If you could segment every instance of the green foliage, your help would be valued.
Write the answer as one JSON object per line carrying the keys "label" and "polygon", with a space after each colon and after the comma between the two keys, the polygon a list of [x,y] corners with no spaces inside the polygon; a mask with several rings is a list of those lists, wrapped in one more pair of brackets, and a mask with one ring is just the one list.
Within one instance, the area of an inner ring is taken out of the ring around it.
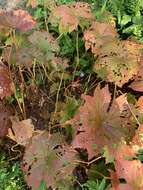
{"label": "green foliage", "polygon": [[72,118],[75,114],[79,105],[77,100],[73,97],[74,98],[68,97],[67,96],[66,102],[61,113],[61,123],[63,123],[68,120]]}
{"label": "green foliage", "polygon": [[74,54],[76,50],[75,40],[76,39],[72,37],[67,34],[68,35],[63,35],[60,39],[60,54],[63,56],[72,57]]}
{"label": "green foliage", "polygon": [[72,0],[56,0],[57,4],[61,5],[62,4],[66,4],[71,3],[76,1]]}
{"label": "green foliage", "polygon": [[143,1],[141,0],[124,0],[123,6],[124,4],[124,10],[130,15],[136,15],[142,10],[143,6]]}
{"label": "green foliage", "polygon": [[41,181],[40,185],[39,186],[36,190],[48,190],[48,189],[44,181]]}
{"label": "green foliage", "polygon": [[139,149],[137,155],[137,159],[141,161],[142,163],[143,161],[143,149]]}
{"label": "green foliage", "polygon": [[120,33],[122,38],[126,38],[131,35],[137,38],[142,41],[143,25],[143,18],[142,14],[143,6],[143,1],[141,0],[121,0],[123,1],[115,0],[103,0],[99,1],[100,0],[96,1],[95,12],[97,8],[98,9],[101,15],[104,11],[109,11],[115,16],[117,20],[116,21],[117,27]]}
{"label": "green foliage", "polygon": [[26,186],[23,179],[23,175],[21,169],[20,171],[20,167],[19,163],[10,164],[7,160],[5,156],[3,154],[1,155],[0,156],[0,189],[3,190],[26,190]]}
{"label": "green foliage", "polygon": [[86,190],[86,189],[91,190],[105,190],[106,186],[106,180],[104,179],[101,181],[92,181],[90,180],[86,182],[83,186],[83,189]]}
{"label": "green foliage", "polygon": [[88,175],[89,179],[93,181],[95,179],[101,180],[102,178],[103,177],[98,174],[101,174],[105,176],[108,176],[109,174],[108,169],[104,161],[103,160],[101,161],[97,164],[93,164],[88,171]]}

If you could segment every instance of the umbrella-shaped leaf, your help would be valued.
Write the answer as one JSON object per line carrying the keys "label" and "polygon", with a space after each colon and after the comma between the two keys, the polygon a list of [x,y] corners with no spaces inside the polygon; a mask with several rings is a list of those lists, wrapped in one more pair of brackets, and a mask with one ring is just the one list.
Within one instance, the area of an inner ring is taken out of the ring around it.
{"label": "umbrella-shaped leaf", "polygon": [[[119,142],[121,138],[125,136],[124,131],[122,127],[122,122],[120,118],[121,111],[117,100],[113,101],[112,106],[108,111],[111,98],[110,95],[109,91],[107,86],[102,89],[101,90],[98,86],[96,89],[93,96],[84,95],[83,97],[85,101],[84,105],[79,108],[79,111],[73,120],[75,125],[79,121],[81,125],[77,126],[77,134],[75,138],[74,139],[72,144],[74,148],[83,148],[87,149],[89,157],[90,158],[91,158],[96,154],[100,152],[104,147],[109,148],[111,154],[112,153],[114,152],[113,144],[117,143]],[[125,102],[125,98],[124,97],[123,102]]]}

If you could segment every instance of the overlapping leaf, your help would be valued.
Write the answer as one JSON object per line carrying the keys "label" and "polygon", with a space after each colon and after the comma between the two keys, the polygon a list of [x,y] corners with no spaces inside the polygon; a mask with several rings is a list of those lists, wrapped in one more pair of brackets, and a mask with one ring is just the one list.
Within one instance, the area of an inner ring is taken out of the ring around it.
{"label": "overlapping leaf", "polygon": [[[89,157],[90,158],[91,158],[96,154],[100,152],[106,145],[110,152],[111,153],[115,152],[114,151],[113,144],[115,144],[119,142],[121,138],[125,136],[124,130],[122,127],[122,121],[120,117],[120,115],[123,110],[121,109],[126,101],[122,96],[122,101],[117,100],[113,102],[112,107],[108,111],[111,98],[107,86],[102,89],[101,90],[98,86],[96,89],[92,98],[92,96],[84,95],[83,97],[85,101],[84,105],[79,108],[79,111],[74,120],[74,124],[79,121],[81,125],[82,126],[78,125],[77,130],[78,133],[74,139],[72,144],[74,148],[83,148],[87,149]],[[118,104],[118,101],[120,103],[120,107]]]}
{"label": "overlapping leaf", "polygon": [[8,135],[8,137],[15,141],[16,143],[17,141],[17,144],[25,146],[25,145],[29,143],[31,137],[33,136],[34,132],[34,127],[31,120],[30,119],[19,121],[18,118],[11,118],[12,126],[13,127],[9,128]]}
{"label": "overlapping leaf", "polygon": [[[50,34],[45,31],[35,31],[32,35],[28,36],[30,37],[28,38],[31,43],[40,50],[44,52],[45,54],[49,52],[59,52],[59,46],[55,38]],[[48,56],[50,56],[49,54]]]}
{"label": "overlapping leaf", "polygon": [[116,36],[117,38],[117,32],[115,30],[114,26],[111,26],[113,25],[107,23],[93,22],[90,28],[85,31],[84,34],[85,46],[86,50],[91,49],[92,53],[98,55],[100,54],[101,49],[105,43],[112,41]]}
{"label": "overlapping leaf", "polygon": [[130,185],[126,183],[127,184],[123,183],[120,183],[119,179],[118,178],[117,173],[113,171],[110,171],[110,175],[111,179],[112,188],[108,189],[111,190],[133,190],[133,189]]}
{"label": "overlapping leaf", "polygon": [[55,69],[60,67],[64,67],[65,61],[65,59],[60,57],[57,55],[59,52],[59,46],[57,40],[50,34],[45,31],[34,31],[28,38],[28,39],[23,38],[22,40],[25,40],[25,44],[24,45],[22,44],[19,48],[15,48],[15,47],[12,43],[12,47],[7,47],[3,52],[3,56],[5,60],[10,62],[12,64],[21,65],[19,66],[26,67],[31,67],[33,63],[34,60],[42,64],[50,66]]}
{"label": "overlapping leaf", "polygon": [[136,151],[130,146],[123,144],[119,146],[116,152],[116,157],[115,155],[116,160],[115,163],[115,167],[117,174],[118,178],[124,178],[129,186],[132,188],[130,189],[139,190],[143,189],[143,167],[142,163],[138,160],[134,160],[133,158],[135,158],[135,153]]}
{"label": "overlapping leaf", "polygon": [[142,55],[141,51],[140,51],[143,47],[142,45],[136,42],[125,40],[127,41],[122,41],[117,39],[117,34],[114,28],[111,24],[105,23],[94,22],[90,28],[84,33],[85,46],[87,50],[90,49],[94,55],[99,57],[98,58],[95,64],[94,69],[96,73],[97,71],[98,76],[105,80],[113,82],[120,86],[127,82],[138,74],[140,64]]}
{"label": "overlapping leaf", "polygon": [[72,170],[74,169],[75,165],[74,158],[75,160],[75,154],[74,152],[70,152],[68,148],[65,147],[65,148],[61,146],[61,145],[63,141],[61,135],[62,134],[57,134],[49,135],[46,131],[45,133],[38,135],[34,136],[32,139],[31,143],[28,144],[26,148],[23,160],[23,165],[22,167],[25,174],[25,178],[28,184],[28,185],[32,187],[32,190],[34,190],[39,187],[41,181],[44,181],[47,185],[47,187],[51,186],[54,188],[62,186],[67,186],[67,189],[72,180]]}
{"label": "overlapping leaf", "polygon": [[2,27],[6,27],[18,29],[22,31],[27,31],[33,29],[35,27],[36,23],[32,17],[27,11],[20,9],[16,10],[10,11],[5,11],[1,10],[0,13],[0,26]]}
{"label": "overlapping leaf", "polygon": [[[106,80],[114,82],[118,85],[121,86],[125,83],[129,81],[129,79],[131,79],[135,77],[135,75],[137,75],[139,68],[140,63],[140,59],[142,55],[140,51],[141,45],[134,42],[128,41],[117,41],[113,44],[114,43],[109,44],[105,44],[103,48],[103,52],[101,52],[101,57],[100,55],[97,61],[97,64],[95,64],[95,70],[97,70],[97,72],[100,76],[100,73],[104,73],[103,76],[104,74],[103,78],[108,79]],[[135,52],[134,50],[135,48]]]}
{"label": "overlapping leaf", "polygon": [[141,80],[137,80],[139,81],[134,81],[130,84],[132,85],[129,85],[129,87],[136,91],[141,92],[143,92],[143,81]]}
{"label": "overlapping leaf", "polygon": [[127,58],[120,57],[115,55],[116,56],[111,56],[99,58],[96,62],[94,68],[95,72],[97,72],[98,76],[105,80],[112,82],[114,82],[116,85],[121,86],[127,82],[137,74],[138,68],[138,64],[135,59]]}
{"label": "overlapping leaf", "polygon": [[78,25],[79,25],[82,27],[86,26],[88,21],[93,19],[94,18],[91,12],[91,10],[89,4],[85,3],[77,2],[78,3],[73,3],[69,5],[62,5],[53,9],[49,19],[49,22],[54,26],[59,26],[59,29],[60,33],[69,33],[77,29]]}

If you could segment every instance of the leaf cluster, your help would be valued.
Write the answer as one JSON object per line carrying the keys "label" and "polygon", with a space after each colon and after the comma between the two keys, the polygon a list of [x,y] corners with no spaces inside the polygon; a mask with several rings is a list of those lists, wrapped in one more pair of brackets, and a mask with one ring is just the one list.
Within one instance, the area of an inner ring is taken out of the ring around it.
{"label": "leaf cluster", "polygon": [[[24,147],[24,151],[21,166],[27,185],[34,190],[38,190],[50,188],[61,190],[67,190],[75,188],[105,190],[118,190],[122,189],[131,190],[141,190],[143,187],[142,143],[143,121],[143,101],[142,97],[137,99],[122,93],[119,89],[131,82],[129,87],[137,91],[143,92],[142,83],[143,78],[142,53],[143,45],[137,41],[129,39],[124,40],[120,38],[118,32],[129,33],[124,31],[131,26],[127,24],[134,25],[133,20],[142,17],[141,13],[142,7],[141,1],[136,2],[130,1],[127,6],[127,1],[105,1],[95,2],[91,5],[86,2],[73,2],[69,3],[45,0],[28,0],[24,11],[21,7],[17,9],[0,10],[0,35],[2,47],[1,55],[4,59],[0,65],[0,76],[1,120],[0,133],[1,137],[7,136],[19,145]],[[16,101],[11,100],[10,102],[17,106],[14,115],[6,109],[7,98],[13,94]],[[80,164],[88,174],[88,181],[81,185],[83,173],[77,168]],[[100,177],[94,180],[90,175],[94,161],[96,165],[95,171]],[[36,126],[40,119],[45,122],[45,126],[41,124],[44,130],[38,130]],[[3,171],[7,182],[7,177],[15,179],[15,175],[11,177],[8,171]],[[142,32],[139,28],[140,33],[130,32],[137,37],[141,36]],[[111,95],[109,87],[112,82],[114,88]],[[105,85],[101,87],[97,82],[103,80]],[[100,7],[102,9],[95,14],[94,9]],[[120,179],[124,179],[126,183],[122,183]],[[110,13],[104,10],[111,11],[115,17]],[[32,106],[32,114],[29,112]],[[116,23],[118,26],[116,31]],[[5,125],[6,130],[3,131]],[[104,164],[100,164],[103,160]]]}

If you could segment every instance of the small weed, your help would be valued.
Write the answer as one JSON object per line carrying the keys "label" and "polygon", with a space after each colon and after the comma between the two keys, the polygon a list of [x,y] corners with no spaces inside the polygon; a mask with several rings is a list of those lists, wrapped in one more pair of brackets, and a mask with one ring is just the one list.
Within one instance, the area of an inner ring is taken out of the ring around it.
{"label": "small weed", "polygon": [[18,162],[13,163],[9,163],[9,162],[6,157],[3,153],[1,153],[0,158],[0,189],[3,190],[26,190],[26,184],[25,186],[23,175]]}

